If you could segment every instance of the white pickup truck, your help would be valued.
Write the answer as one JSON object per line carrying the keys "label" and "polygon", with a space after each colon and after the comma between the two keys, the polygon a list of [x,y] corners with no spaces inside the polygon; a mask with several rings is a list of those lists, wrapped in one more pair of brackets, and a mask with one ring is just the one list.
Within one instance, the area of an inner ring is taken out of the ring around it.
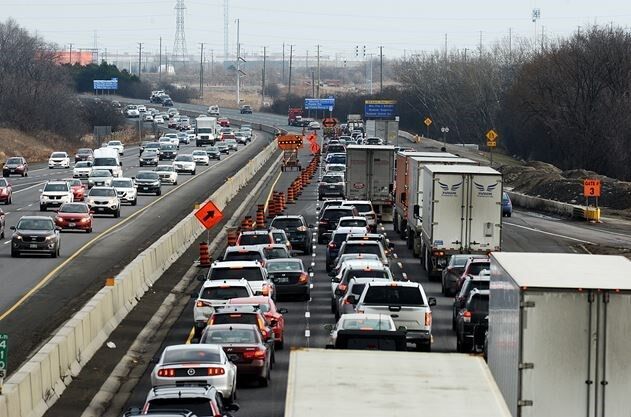
{"label": "white pickup truck", "polygon": [[367,284],[355,308],[358,313],[373,314],[386,314],[391,316],[397,328],[405,326],[407,342],[416,344],[417,351],[431,351],[432,335],[432,313],[430,307],[436,305],[436,299],[432,297],[427,297],[421,284],[415,282],[403,281],[393,282],[386,281],[382,282],[372,282]]}

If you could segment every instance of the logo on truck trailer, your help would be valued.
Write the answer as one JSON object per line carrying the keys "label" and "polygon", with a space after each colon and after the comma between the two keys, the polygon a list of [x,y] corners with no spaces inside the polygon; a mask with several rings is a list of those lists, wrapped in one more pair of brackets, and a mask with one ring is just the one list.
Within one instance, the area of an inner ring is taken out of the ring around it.
{"label": "logo on truck trailer", "polygon": [[443,191],[442,196],[455,196],[457,195],[457,191],[459,190],[463,183],[462,181],[458,183],[451,185],[446,184],[439,181],[438,182],[439,186],[441,187]]}
{"label": "logo on truck trailer", "polygon": [[493,197],[493,192],[498,185],[498,183],[491,184],[487,186],[474,182],[474,184],[478,191],[478,197],[486,197],[488,198]]}

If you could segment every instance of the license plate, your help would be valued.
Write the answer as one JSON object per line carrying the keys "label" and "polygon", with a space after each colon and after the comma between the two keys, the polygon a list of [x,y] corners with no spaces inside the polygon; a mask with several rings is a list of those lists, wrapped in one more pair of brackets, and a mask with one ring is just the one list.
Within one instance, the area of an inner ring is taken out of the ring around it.
{"label": "license plate", "polygon": [[336,187],[332,185],[330,185],[329,184],[328,189],[336,189]]}
{"label": "license plate", "polygon": [[71,223],[73,222],[69,223],[69,227],[75,227],[76,225],[76,223]]}
{"label": "license plate", "polygon": [[104,211],[104,208],[102,207],[97,207],[97,211]]}
{"label": "license plate", "polygon": [[149,190],[149,187],[142,187],[142,190],[146,191]]}
{"label": "license plate", "polygon": [[280,283],[285,283],[289,282],[289,278],[287,277],[279,277],[275,279],[275,282]]}
{"label": "license plate", "polygon": [[10,169],[10,172],[14,172],[17,170],[13,169]]}
{"label": "license plate", "polygon": [[31,244],[28,246],[32,249],[37,249],[38,245],[37,247],[37,244]]}

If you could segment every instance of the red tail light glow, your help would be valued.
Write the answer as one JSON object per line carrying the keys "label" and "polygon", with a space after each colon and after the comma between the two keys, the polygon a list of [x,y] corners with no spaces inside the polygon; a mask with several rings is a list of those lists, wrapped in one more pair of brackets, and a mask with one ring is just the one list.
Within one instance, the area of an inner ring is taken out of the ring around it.
{"label": "red tail light glow", "polygon": [[266,353],[265,349],[257,349],[255,350],[249,350],[244,352],[243,355],[244,359],[264,359],[266,354]]}
{"label": "red tail light glow", "polygon": [[196,307],[202,308],[200,307],[211,307],[211,304],[208,302],[202,300],[198,300],[196,303]]}
{"label": "red tail light glow", "polygon": [[217,367],[212,367],[208,368],[208,375],[211,376],[216,376],[223,375],[225,374],[225,370],[223,368]]}
{"label": "red tail light glow", "polygon": [[467,310],[463,312],[463,319],[465,323],[469,323],[471,320],[472,315],[470,311]]}
{"label": "red tail light glow", "polygon": [[303,272],[300,276],[298,282],[302,284],[307,283],[308,281],[308,276],[307,274]]}
{"label": "red tail light glow", "polygon": [[431,326],[432,324],[432,313],[430,312],[425,312],[424,322],[425,326]]}
{"label": "red tail light glow", "polygon": [[175,369],[171,368],[161,368],[163,369],[159,369],[157,375],[160,377],[175,377]]}

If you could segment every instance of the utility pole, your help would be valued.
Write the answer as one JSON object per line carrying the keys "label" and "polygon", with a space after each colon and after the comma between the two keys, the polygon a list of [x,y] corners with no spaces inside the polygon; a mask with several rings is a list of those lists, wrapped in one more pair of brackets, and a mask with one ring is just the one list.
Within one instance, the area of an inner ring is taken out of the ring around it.
{"label": "utility pole", "polygon": [[480,31],[479,48],[479,56],[482,57],[482,33],[484,32]]}
{"label": "utility pole", "polygon": [[236,19],[237,27],[237,56],[236,75],[236,79],[237,87],[236,85],[237,93],[237,106],[240,106],[240,23],[239,19]]}
{"label": "utility pole", "polygon": [[449,34],[445,33],[444,40],[444,56],[445,60],[447,60],[448,50],[448,35]]}
{"label": "utility pole", "polygon": [[72,49],[73,43],[70,43],[69,46],[69,64],[72,65]]}
{"label": "utility pole", "polygon": [[266,48],[264,45],[263,50],[263,60],[262,79],[262,105],[264,104],[265,100],[265,92],[266,72]]}
{"label": "utility pole", "polygon": [[509,63],[512,63],[512,28],[509,28]]}
{"label": "utility pole", "polygon": [[210,70],[211,74],[211,83],[214,76],[214,49],[211,49],[211,66]]}
{"label": "utility pole", "polygon": [[306,55],[305,68],[307,73],[308,73],[309,63],[309,50],[306,50]]}
{"label": "utility pole", "polygon": [[289,71],[288,90],[288,97],[291,95],[292,69],[293,49],[293,46],[295,45],[290,45],[290,49],[289,66]]}
{"label": "utility pole", "polygon": [[138,78],[142,77],[141,76],[141,69],[142,51],[142,44],[140,41],[138,44],[139,48],[138,63]]}
{"label": "utility pole", "polygon": [[317,81],[316,94],[317,98],[320,98],[320,86],[321,82],[320,73],[320,45],[317,45]]}
{"label": "utility pole", "polygon": [[283,43],[282,56],[282,82],[285,83],[285,43]]}
{"label": "utility pole", "polygon": [[384,91],[383,90],[383,46],[380,46],[380,92]]}
{"label": "utility pole", "polygon": [[203,98],[203,64],[204,58],[203,60],[204,54],[203,56],[204,48],[204,43],[202,42],[199,44],[201,45],[200,60],[200,98]]}
{"label": "utility pole", "polygon": [[467,60],[467,54],[468,48],[464,48],[464,61],[466,64]]}
{"label": "utility pole", "polygon": [[162,69],[162,37],[160,37],[159,42],[159,81],[161,81]]}
{"label": "utility pole", "polygon": [[314,70],[311,71],[312,85],[312,97],[315,97],[315,74]]}

